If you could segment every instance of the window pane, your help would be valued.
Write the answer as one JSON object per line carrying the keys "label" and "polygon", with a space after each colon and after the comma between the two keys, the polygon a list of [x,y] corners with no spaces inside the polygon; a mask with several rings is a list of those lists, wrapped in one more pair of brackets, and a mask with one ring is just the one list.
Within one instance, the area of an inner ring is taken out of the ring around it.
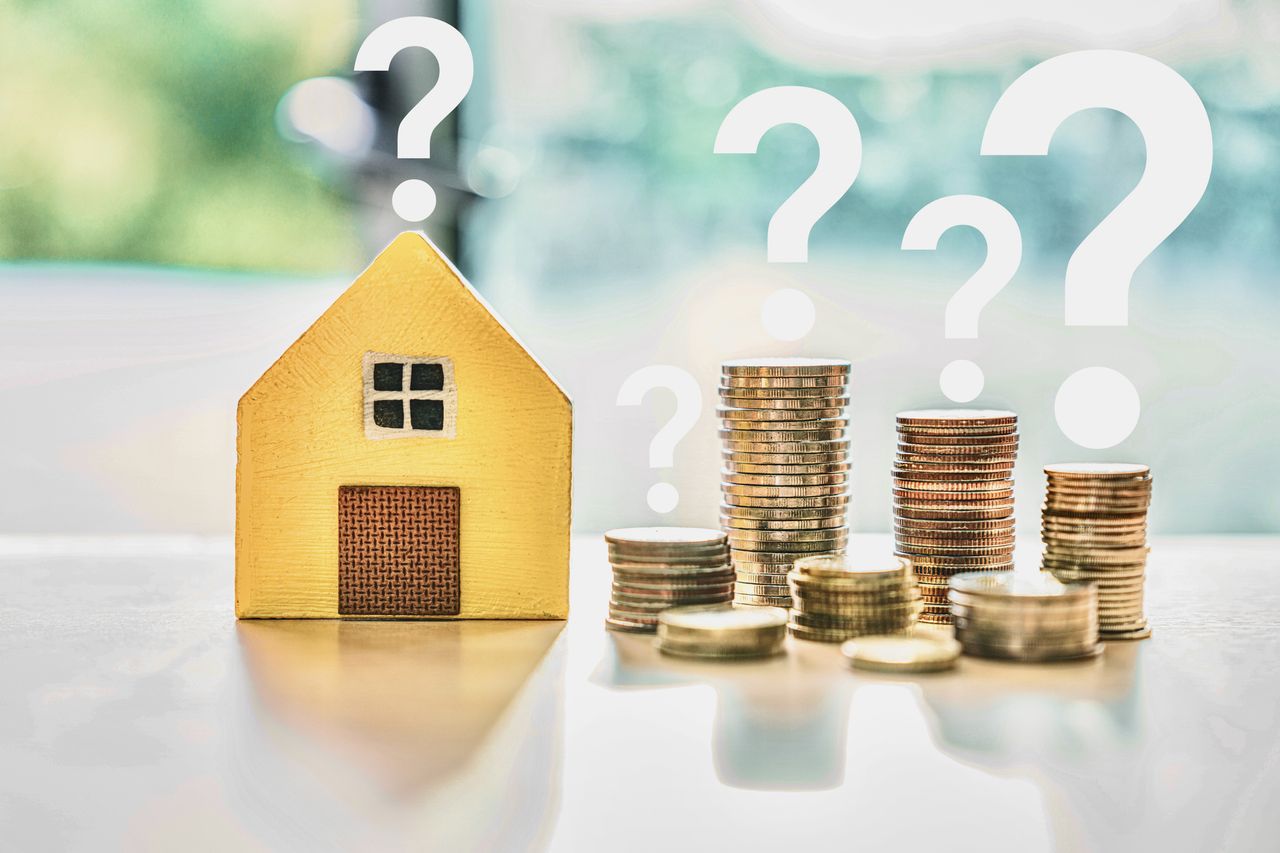
{"label": "window pane", "polygon": [[442,430],[444,423],[444,409],[443,402],[439,400],[421,400],[415,399],[409,401],[412,428],[416,430]]}
{"label": "window pane", "polygon": [[418,364],[411,365],[410,390],[431,390],[435,391],[443,390],[444,382],[443,366],[439,364]]}
{"label": "window pane", "polygon": [[373,404],[374,423],[379,427],[400,429],[404,427],[404,418],[403,403],[398,400],[376,400]]}
{"label": "window pane", "polygon": [[400,391],[403,387],[403,364],[382,362],[374,364],[373,373],[374,389],[380,391]]}

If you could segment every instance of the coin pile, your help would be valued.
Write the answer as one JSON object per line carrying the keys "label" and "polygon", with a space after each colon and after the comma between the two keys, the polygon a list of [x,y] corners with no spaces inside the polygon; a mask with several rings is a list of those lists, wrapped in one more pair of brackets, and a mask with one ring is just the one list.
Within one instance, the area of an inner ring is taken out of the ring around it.
{"label": "coin pile", "polygon": [[807,554],[841,553],[847,544],[849,444],[846,436],[849,362],[835,359],[772,358],[728,361],[723,364],[718,413],[723,456],[721,522],[728,535],[733,565],[737,573],[736,600],[739,604],[788,607],[791,602],[786,576],[796,558]]}
{"label": "coin pile", "polygon": [[951,578],[949,595],[955,634],[965,654],[982,657],[1043,662],[1094,656],[1102,650],[1098,642],[1098,600],[1096,588],[1091,584],[1063,584],[1044,571],[1029,576],[1008,571],[964,573]]}
{"label": "coin pile", "polygon": [[1043,567],[1064,582],[1090,581],[1098,586],[1100,633],[1105,640],[1140,639],[1151,636],[1144,612],[1144,582],[1147,553],[1146,523],[1152,484],[1150,470],[1147,465],[1127,463],[1065,463],[1045,466],[1048,485],[1042,513]]}
{"label": "coin pile", "polygon": [[709,658],[740,658],[768,656],[782,652],[785,643],[787,618],[786,611],[779,608],[714,605],[698,607],[680,607],[664,610],[659,617],[656,643],[659,650],[670,655]]}
{"label": "coin pile", "polygon": [[654,633],[660,612],[674,606],[724,603],[732,600],[734,575],[730,564],[725,534],[717,530],[701,528],[661,527],[611,529],[605,535],[614,576],[606,626],[613,630],[641,633]]}
{"label": "coin pile", "polygon": [[865,635],[890,634],[909,631],[915,624],[920,607],[919,593],[906,560],[895,558],[875,563],[862,562],[843,555],[823,555],[797,559],[787,578],[793,598],[789,631],[798,638],[826,642],[839,642]]}
{"label": "coin pile", "polygon": [[1017,415],[1010,411],[966,409],[910,410],[897,415],[898,444],[892,473],[894,528],[897,555],[910,559],[924,601],[920,621],[945,625],[951,621],[947,595],[949,577],[961,572],[1012,569],[1014,544],[1013,487],[1012,475],[1018,444]]}

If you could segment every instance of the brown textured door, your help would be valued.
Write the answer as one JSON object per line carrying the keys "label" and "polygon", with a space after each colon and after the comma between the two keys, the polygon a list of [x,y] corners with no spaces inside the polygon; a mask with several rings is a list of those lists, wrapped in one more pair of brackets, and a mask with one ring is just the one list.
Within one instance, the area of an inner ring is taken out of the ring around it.
{"label": "brown textured door", "polygon": [[427,616],[457,615],[460,609],[459,530],[460,502],[459,489],[450,487],[376,486],[343,486],[339,488],[338,541],[339,614],[344,615]]}

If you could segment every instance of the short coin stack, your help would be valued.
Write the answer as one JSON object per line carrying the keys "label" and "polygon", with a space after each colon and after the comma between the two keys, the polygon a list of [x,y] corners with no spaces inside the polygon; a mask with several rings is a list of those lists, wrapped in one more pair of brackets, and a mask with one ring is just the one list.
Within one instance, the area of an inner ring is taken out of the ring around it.
{"label": "short coin stack", "polygon": [[1099,653],[1097,591],[1092,584],[1063,584],[1047,573],[1025,576],[1009,571],[965,573],[952,577],[949,594],[956,639],[961,643],[964,653],[972,656],[1043,662],[1092,656]]}
{"label": "short coin stack", "polygon": [[659,613],[672,606],[724,603],[732,600],[734,575],[730,565],[725,535],[717,530],[701,528],[662,527],[613,529],[605,534],[613,573],[612,592],[606,626],[613,630],[650,634],[656,630]]}
{"label": "short coin stack", "polygon": [[924,600],[920,621],[942,625],[951,622],[947,596],[949,577],[960,572],[1005,570],[1013,567],[1014,531],[1012,476],[1018,446],[1017,415],[1010,411],[966,409],[912,410],[897,414],[898,443],[893,470],[893,504],[896,553],[910,560]]}
{"label": "short coin stack", "polygon": [[782,652],[785,643],[787,618],[786,611],[779,608],[715,605],[717,606],[671,608],[660,613],[657,631],[657,647],[664,653],[677,656],[726,659],[770,656]]}
{"label": "short coin stack", "polygon": [[826,642],[838,642],[865,635],[881,635],[909,631],[915,624],[920,607],[919,594],[907,561],[897,558],[870,564],[842,555],[825,555],[798,559],[788,577],[793,602],[790,620],[790,632],[798,638]]}
{"label": "short coin stack", "polygon": [[849,445],[846,437],[849,361],[831,359],[773,358],[729,361],[723,364],[718,414],[723,451],[721,522],[727,533],[733,565],[737,572],[736,601],[740,604],[788,607],[791,601],[785,577],[795,559],[806,554],[841,553],[847,544]]}
{"label": "short coin stack", "polygon": [[1151,636],[1144,612],[1144,582],[1147,553],[1146,523],[1152,484],[1150,471],[1147,465],[1128,463],[1065,463],[1045,466],[1048,483],[1045,503],[1042,511],[1043,567],[1064,582],[1090,581],[1098,586],[1100,633],[1104,640],[1139,639]]}

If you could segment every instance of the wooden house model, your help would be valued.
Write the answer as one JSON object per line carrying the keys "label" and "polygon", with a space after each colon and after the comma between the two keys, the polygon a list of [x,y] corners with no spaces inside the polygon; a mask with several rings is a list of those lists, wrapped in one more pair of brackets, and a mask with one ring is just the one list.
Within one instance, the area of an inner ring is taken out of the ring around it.
{"label": "wooden house model", "polygon": [[238,409],[235,563],[235,609],[241,618],[566,618],[567,610],[571,472],[572,406],[564,392],[424,235],[406,232],[395,239],[354,283],[241,398]]}

